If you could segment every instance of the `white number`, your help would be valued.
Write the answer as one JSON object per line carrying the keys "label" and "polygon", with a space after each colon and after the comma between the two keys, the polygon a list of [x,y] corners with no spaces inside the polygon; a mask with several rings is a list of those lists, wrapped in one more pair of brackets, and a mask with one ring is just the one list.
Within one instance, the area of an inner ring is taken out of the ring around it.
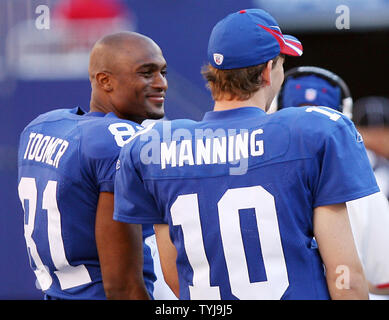
{"label": "white number", "polygon": [[210,287],[210,270],[208,261],[205,252],[201,230],[197,194],[191,194],[179,196],[172,206],[171,209],[172,220],[174,225],[181,225],[184,237],[184,244],[188,259],[193,271],[193,286],[189,287],[191,299],[196,300],[206,299],[213,300],[220,299],[220,293],[218,287]]}
{"label": "white number", "polygon": [[[220,228],[223,247],[232,292],[237,298],[246,300],[253,299],[280,299],[289,285],[287,270],[279,230],[274,198],[270,193],[260,186],[232,189],[227,190],[218,203]],[[210,268],[204,249],[198,204],[197,194],[179,196],[171,208],[173,225],[181,225],[184,237],[184,245],[188,258],[193,270],[193,285],[190,289],[191,299],[220,299],[220,293],[215,291],[216,287],[210,287]],[[263,261],[266,271],[267,281],[251,283],[249,279],[249,275],[239,221],[239,209],[254,208],[257,220],[257,226],[260,239]]]}
{"label": "white number", "polygon": [[[84,265],[71,266],[66,258],[61,229],[61,219],[57,204],[56,195],[57,181],[48,181],[47,185],[43,193],[42,204],[42,209],[47,210],[48,230],[48,236],[50,252],[52,260],[57,270],[55,273],[59,281],[62,290],[64,290],[77,286],[91,282],[89,273]],[[29,248],[30,255],[36,266],[35,274],[42,290],[47,290],[51,285],[52,279],[47,269],[43,264],[32,236],[34,228],[38,194],[35,179],[23,177],[18,185],[19,196],[25,212],[24,200],[28,200],[29,206],[28,215],[28,219],[25,223],[25,235],[27,247]]]}
{"label": "white number", "polygon": [[[253,299],[259,300],[272,299],[280,299],[288,287],[289,283],[287,274],[287,270],[282,247],[275,205],[274,197],[261,186],[255,186],[246,188],[230,189],[226,192],[218,203],[221,236],[223,244],[232,292],[236,296],[243,300]],[[267,277],[267,281],[262,282],[250,283],[247,263],[241,263],[246,261],[243,243],[241,235],[239,219],[239,209],[254,208],[258,225],[257,226],[260,240],[263,259]],[[239,278],[235,276],[239,274]]]}
{"label": "white number", "polygon": [[[127,140],[133,136],[135,132],[135,130],[130,124],[124,123],[113,123],[108,127],[109,131],[113,134],[116,142],[119,147],[123,147],[127,142]],[[125,141],[123,137],[128,137]]]}
{"label": "white number", "polygon": [[[341,114],[338,113],[334,110],[326,107],[318,108],[320,107],[309,107],[304,111],[309,112],[310,112],[314,111],[325,115],[329,117],[331,120],[336,121],[340,118],[341,118]],[[331,110],[326,110],[322,108],[330,109]]]}
{"label": "white number", "polygon": [[[52,282],[52,279],[48,271],[42,262],[40,258],[34,241],[32,238],[32,232],[33,234],[35,216],[37,204],[37,190],[34,178],[22,178],[19,184],[18,189],[19,195],[25,214],[26,219],[28,216],[28,221],[25,221],[24,232],[27,247],[29,248],[29,255],[33,260],[36,266],[35,274],[42,290],[47,290],[50,286]],[[26,212],[24,200],[28,200],[28,213]]]}

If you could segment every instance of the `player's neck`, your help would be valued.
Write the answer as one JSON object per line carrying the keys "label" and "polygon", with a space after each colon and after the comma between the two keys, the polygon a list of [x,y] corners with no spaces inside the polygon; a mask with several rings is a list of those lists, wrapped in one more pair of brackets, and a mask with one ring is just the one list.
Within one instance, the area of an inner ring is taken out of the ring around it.
{"label": "player's neck", "polygon": [[107,113],[105,114],[116,111],[115,110],[115,108],[108,102],[103,99],[101,99],[98,97],[92,95],[90,102],[90,107],[89,105],[90,110],[88,111],[93,112],[98,112]]}
{"label": "player's neck", "polygon": [[238,100],[234,99],[232,100],[219,100],[215,101],[214,107],[213,111],[221,111],[234,109],[248,106],[251,107],[257,107],[265,111],[266,111],[266,107],[267,103],[266,97],[257,92],[256,94],[255,94],[250,98],[246,100]]}

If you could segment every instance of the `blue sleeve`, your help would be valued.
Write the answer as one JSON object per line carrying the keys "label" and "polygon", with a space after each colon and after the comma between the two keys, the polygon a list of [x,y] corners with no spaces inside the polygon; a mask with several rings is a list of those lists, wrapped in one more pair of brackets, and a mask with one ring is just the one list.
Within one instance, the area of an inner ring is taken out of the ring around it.
{"label": "blue sleeve", "polygon": [[96,126],[95,128],[89,128],[84,133],[82,142],[80,146],[81,150],[82,160],[84,163],[81,167],[85,175],[97,189],[98,192],[114,192],[114,181],[116,170],[116,163],[121,149],[115,142],[114,138],[106,128],[105,126],[103,127]]}
{"label": "blue sleeve", "polygon": [[332,132],[326,135],[323,147],[320,151],[315,163],[316,175],[313,188],[314,202],[314,207],[345,202],[360,198],[379,191],[374,174],[367,155],[361,136],[356,130],[354,125],[350,122],[349,124],[338,127]]}
{"label": "blue sleeve", "polygon": [[99,192],[109,192],[113,193],[114,191],[114,181],[116,169],[115,168],[117,160],[117,154],[116,157],[113,157],[109,159],[105,159],[105,161],[102,161],[98,163],[97,177],[97,183],[99,187]]}
{"label": "blue sleeve", "polygon": [[139,153],[137,153],[137,147],[136,143],[131,143],[122,147],[118,162],[115,180],[115,195],[114,216],[114,220],[129,223],[147,223],[156,224],[165,223],[159,211],[156,203],[153,197],[146,188],[142,180],[140,173],[140,162],[136,163],[133,159],[139,159]]}

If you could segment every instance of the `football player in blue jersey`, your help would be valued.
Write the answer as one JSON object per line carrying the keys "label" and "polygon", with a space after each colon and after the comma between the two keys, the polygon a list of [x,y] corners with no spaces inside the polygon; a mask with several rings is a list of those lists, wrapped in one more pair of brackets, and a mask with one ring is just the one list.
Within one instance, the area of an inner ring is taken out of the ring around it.
{"label": "football player in blue jersey", "polygon": [[[383,295],[389,295],[389,256],[386,246],[389,241],[389,203],[384,193],[381,191],[346,203],[354,237],[364,270],[365,275],[369,283],[370,298],[377,299],[376,294]],[[349,88],[343,79],[329,70],[314,66],[300,66],[289,70],[285,74],[285,79],[277,97],[272,106],[273,111],[289,107],[314,106],[325,106],[341,112],[354,121],[358,127],[359,119],[352,115],[357,114]],[[382,109],[380,104],[378,108],[370,107],[374,119],[381,119],[377,116]],[[367,147],[368,155],[374,171],[374,159],[378,157]],[[378,184],[382,190],[382,185],[375,172]],[[362,131],[361,136],[366,137]]]}
{"label": "football player in blue jersey", "polygon": [[282,34],[274,18],[261,9],[247,9],[229,15],[216,24],[212,31],[208,46],[208,65],[204,67],[203,72],[215,101],[213,111],[207,112],[202,121],[180,120],[158,123],[134,135],[122,149],[119,158],[120,163],[115,179],[115,198],[114,219],[129,223],[153,223],[165,279],[179,299],[368,299],[368,288],[354,242],[345,202],[377,192],[378,188],[364,148],[352,122],[340,113],[320,107],[288,108],[272,114],[266,114],[284,79],[283,63],[285,55],[298,56],[302,54],[302,45],[296,38]]}
{"label": "football player in blue jersey", "polygon": [[21,134],[18,157],[19,177],[18,192],[25,214],[25,237],[32,268],[37,278],[37,286],[44,291],[46,299],[148,299],[153,297],[153,284],[155,280],[151,248],[141,241],[154,234],[152,225],[130,225],[112,221],[115,166],[120,151],[126,140],[141,128],[140,123],[146,119],[158,119],[164,117],[164,101],[167,88],[166,70],[167,65],[159,46],[150,38],[134,32],[121,32],[105,36],[96,43],[90,54],[89,75],[92,88],[89,113],[80,108],[56,110],[40,115],[28,125]]}

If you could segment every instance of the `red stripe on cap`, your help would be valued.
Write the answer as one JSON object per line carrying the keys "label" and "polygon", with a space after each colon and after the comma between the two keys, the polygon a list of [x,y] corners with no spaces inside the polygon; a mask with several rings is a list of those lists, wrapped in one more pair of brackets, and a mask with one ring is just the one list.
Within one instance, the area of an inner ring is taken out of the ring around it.
{"label": "red stripe on cap", "polygon": [[384,283],[386,284],[382,284],[375,286],[380,289],[386,288],[389,288],[389,283]]}
{"label": "red stripe on cap", "polygon": [[242,10],[238,12],[241,14],[246,13],[246,10]]}
{"label": "red stripe on cap", "polygon": [[265,26],[258,24],[263,29],[268,32],[276,39],[279,44],[280,48],[280,53],[293,56],[298,56],[302,55],[300,53],[289,46],[284,43],[286,42],[296,47],[301,50],[302,50],[302,45],[298,43],[294,42],[290,40],[289,41],[285,39],[280,31],[271,29]]}
{"label": "red stripe on cap", "polygon": [[296,41],[284,38],[285,42],[286,42],[291,45],[297,48],[302,51],[303,49],[303,47],[301,43]]}

